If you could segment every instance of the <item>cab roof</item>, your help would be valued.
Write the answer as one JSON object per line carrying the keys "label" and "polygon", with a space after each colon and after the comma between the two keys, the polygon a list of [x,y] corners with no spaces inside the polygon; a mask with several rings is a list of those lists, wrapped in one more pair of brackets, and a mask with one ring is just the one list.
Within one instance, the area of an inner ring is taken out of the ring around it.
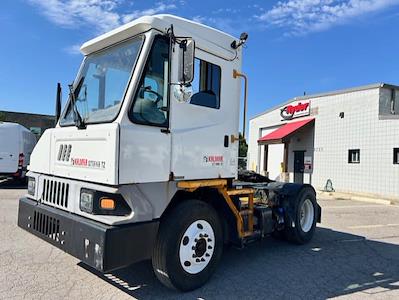
{"label": "cab roof", "polygon": [[80,49],[83,54],[87,55],[134,36],[138,34],[152,29],[156,29],[164,33],[166,33],[168,29],[173,24],[175,36],[180,36],[193,37],[195,40],[197,48],[198,47],[218,55],[225,56],[230,59],[235,56],[235,52],[230,46],[231,42],[235,40],[234,37],[221,31],[196,22],[172,15],[160,14],[161,15],[144,16],[99,36],[84,43]]}

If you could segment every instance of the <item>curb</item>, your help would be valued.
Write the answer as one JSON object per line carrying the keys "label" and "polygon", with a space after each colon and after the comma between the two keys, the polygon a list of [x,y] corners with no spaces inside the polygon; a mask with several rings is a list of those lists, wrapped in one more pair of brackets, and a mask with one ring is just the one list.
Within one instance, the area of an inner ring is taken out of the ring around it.
{"label": "curb", "polygon": [[380,198],[367,197],[348,194],[333,192],[329,192],[317,191],[317,197],[328,200],[347,200],[378,204],[387,205],[398,205],[399,203],[398,201],[388,199]]}

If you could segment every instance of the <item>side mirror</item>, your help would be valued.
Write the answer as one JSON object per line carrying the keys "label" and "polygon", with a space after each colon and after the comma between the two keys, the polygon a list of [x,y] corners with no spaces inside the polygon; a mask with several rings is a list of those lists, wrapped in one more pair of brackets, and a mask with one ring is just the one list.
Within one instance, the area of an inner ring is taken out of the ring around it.
{"label": "side mirror", "polygon": [[61,101],[62,91],[61,84],[59,83],[57,83],[57,84],[56,103],[55,104],[55,127],[60,117],[61,113]]}
{"label": "side mirror", "polygon": [[181,41],[179,48],[180,48],[179,59],[179,83],[186,85],[192,82],[194,78],[194,60],[195,48],[195,44],[194,40],[189,38],[190,39],[185,39]]}

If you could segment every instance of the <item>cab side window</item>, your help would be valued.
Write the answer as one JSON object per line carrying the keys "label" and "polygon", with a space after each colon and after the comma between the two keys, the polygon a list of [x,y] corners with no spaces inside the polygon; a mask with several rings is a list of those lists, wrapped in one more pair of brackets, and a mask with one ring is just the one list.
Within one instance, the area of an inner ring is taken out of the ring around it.
{"label": "cab side window", "polygon": [[163,127],[168,127],[168,81],[169,47],[168,39],[161,36],[156,36],[137,91],[135,96],[134,103],[130,112],[131,119],[136,123]]}
{"label": "cab side window", "polygon": [[200,59],[196,58],[194,68],[194,80],[192,83],[193,91],[193,95],[191,98],[190,104],[198,105],[216,109],[220,109],[220,100],[221,78],[221,70],[220,66],[216,65]]}

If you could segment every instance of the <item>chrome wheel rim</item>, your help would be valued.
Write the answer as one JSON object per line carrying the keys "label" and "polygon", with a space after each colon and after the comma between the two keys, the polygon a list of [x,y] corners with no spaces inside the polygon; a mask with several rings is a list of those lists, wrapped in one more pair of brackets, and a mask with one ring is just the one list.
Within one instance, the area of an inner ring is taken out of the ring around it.
{"label": "chrome wheel rim", "polygon": [[306,233],[310,231],[313,225],[314,219],[314,209],[312,201],[310,199],[306,199],[302,204],[302,205],[300,209],[300,224],[302,231]]}
{"label": "chrome wheel rim", "polygon": [[206,268],[213,256],[215,244],[215,239],[214,232],[210,224],[204,220],[196,220],[187,228],[182,237],[180,243],[179,252],[180,264],[185,271],[191,274],[197,274]]}

